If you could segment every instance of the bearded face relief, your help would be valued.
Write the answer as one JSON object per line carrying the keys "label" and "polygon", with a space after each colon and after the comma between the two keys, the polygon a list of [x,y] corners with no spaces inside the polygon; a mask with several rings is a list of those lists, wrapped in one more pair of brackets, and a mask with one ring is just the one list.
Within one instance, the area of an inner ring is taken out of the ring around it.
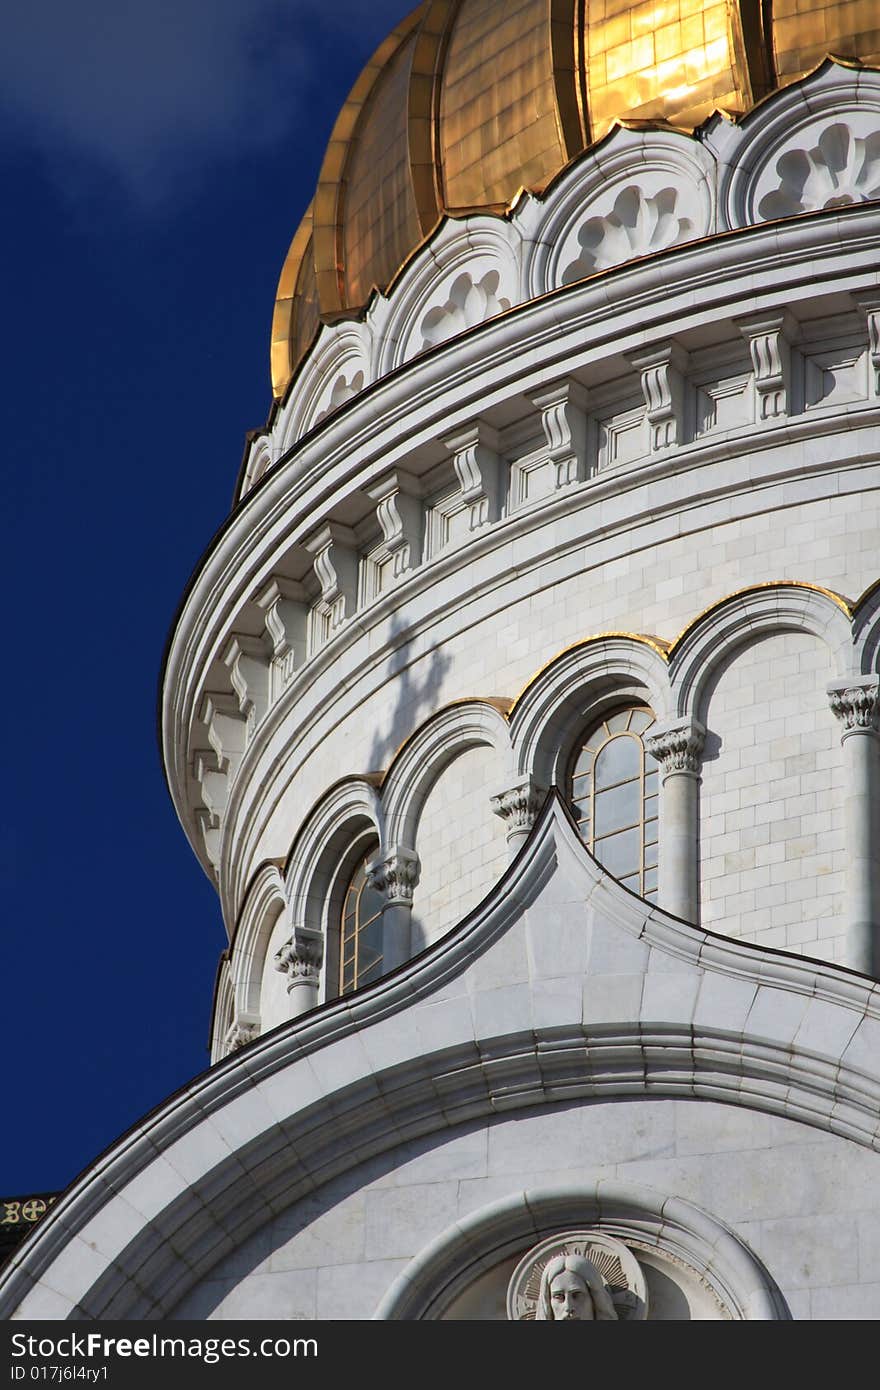
{"label": "bearded face relief", "polygon": [[594,1320],[596,1316],[591,1288],[600,1278],[594,1266],[580,1256],[560,1256],[550,1261],[543,1271],[536,1320]]}
{"label": "bearded face relief", "polygon": [[644,1275],[632,1252],[622,1243],[599,1232],[571,1231],[549,1238],[528,1252],[517,1266],[510,1281],[507,1301],[508,1319],[516,1320],[588,1321],[641,1319],[647,1315],[647,1296]]}

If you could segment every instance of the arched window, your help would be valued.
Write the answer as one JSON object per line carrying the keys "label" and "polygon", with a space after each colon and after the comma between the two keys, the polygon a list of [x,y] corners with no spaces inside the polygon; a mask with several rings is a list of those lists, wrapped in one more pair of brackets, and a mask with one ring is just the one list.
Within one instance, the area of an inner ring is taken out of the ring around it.
{"label": "arched window", "polygon": [[346,994],[379,978],[382,973],[382,914],[384,899],[369,883],[367,868],[376,855],[372,849],[358,864],[345,891],[340,920],[339,981],[339,995]]}
{"label": "arched window", "polygon": [[657,892],[658,836],[658,769],[646,756],[642,737],[654,722],[654,714],[647,706],[631,706],[605,717],[576,748],[571,763],[570,794],[580,833],[591,852],[621,882],[644,897],[655,901]]}

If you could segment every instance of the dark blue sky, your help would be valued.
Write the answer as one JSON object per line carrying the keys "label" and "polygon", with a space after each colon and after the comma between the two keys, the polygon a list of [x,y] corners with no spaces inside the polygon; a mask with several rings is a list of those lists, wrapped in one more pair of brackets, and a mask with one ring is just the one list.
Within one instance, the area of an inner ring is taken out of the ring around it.
{"label": "dark blue sky", "polygon": [[309,198],[335,114],[364,61],[406,9],[406,0],[324,5],[315,0],[37,0],[6,12],[0,67],[0,152],[4,169],[2,437],[3,441],[6,747],[0,842],[4,905],[5,1097],[0,1196],[60,1188],[132,1122],[204,1067],[214,969],[225,938],[216,897],[180,830],[164,785],[155,736],[156,685],[165,638],[186,580],[228,509],[247,429],[264,424],[269,407],[268,342],[274,291],[286,249]]}

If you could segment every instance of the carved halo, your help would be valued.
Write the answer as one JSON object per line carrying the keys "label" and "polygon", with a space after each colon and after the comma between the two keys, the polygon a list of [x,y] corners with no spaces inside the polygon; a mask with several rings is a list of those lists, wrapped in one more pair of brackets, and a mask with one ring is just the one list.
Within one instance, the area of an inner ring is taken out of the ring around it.
{"label": "carved halo", "polygon": [[648,1312],[648,1295],[643,1271],[631,1251],[621,1242],[597,1231],[575,1230],[557,1234],[544,1240],[529,1250],[516,1267],[509,1283],[507,1297],[508,1320],[535,1320],[542,1274],[549,1261],[558,1255],[581,1255],[595,1265],[608,1289],[619,1320],[645,1320]]}

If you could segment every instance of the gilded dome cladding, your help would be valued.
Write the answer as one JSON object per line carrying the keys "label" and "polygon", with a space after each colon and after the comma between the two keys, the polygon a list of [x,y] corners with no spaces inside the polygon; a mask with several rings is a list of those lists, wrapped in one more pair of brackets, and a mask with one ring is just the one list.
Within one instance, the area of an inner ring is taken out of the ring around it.
{"label": "gilded dome cladding", "polygon": [[522,188],[539,194],[566,165],[606,134],[615,122],[662,122],[692,131],[715,110],[741,116],[775,88],[797,81],[829,55],[873,65],[880,61],[880,5],[874,0],[513,0],[426,0],[386,38],[353,87],[330,138],[315,196],[294,238],[280,279],[272,331],[272,390],[280,400],[322,322],[356,316],[375,290],[386,290],[400,268],[445,215],[506,211]]}

